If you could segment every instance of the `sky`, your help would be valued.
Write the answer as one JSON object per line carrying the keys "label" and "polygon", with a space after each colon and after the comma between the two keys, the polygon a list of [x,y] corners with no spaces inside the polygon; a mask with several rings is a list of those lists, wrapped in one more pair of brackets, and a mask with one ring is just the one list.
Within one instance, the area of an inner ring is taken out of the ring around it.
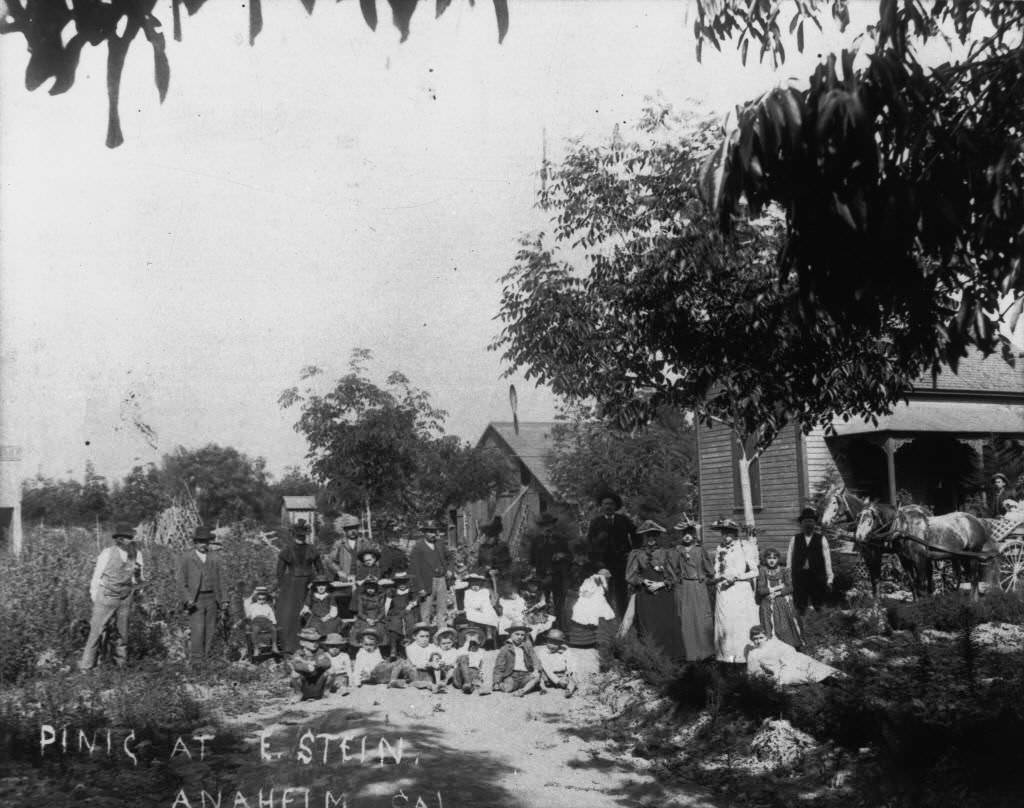
{"label": "sky", "polygon": [[[0,444],[22,446],[22,475],[80,476],[88,459],[100,473],[114,478],[179,446],[197,447],[214,441],[266,459],[272,473],[302,462],[307,447],[276,400],[308,364],[323,367],[327,381],[342,375],[354,347],[373,350],[372,376],[399,369],[449,413],[447,431],[475,442],[489,421],[511,419],[507,386],[516,383],[520,420],[550,420],[556,412],[553,395],[518,376],[505,380],[500,356],[486,347],[498,332],[499,278],[512,263],[519,235],[546,226],[534,205],[543,142],[556,158],[570,136],[605,141],[615,125],[636,122],[649,95],[722,113],[790,76],[807,76],[819,50],[844,41],[832,31],[776,73],[760,66],[741,67],[737,53],[706,51],[703,65],[694,59],[692,4],[683,0],[521,0],[511,3],[511,28],[500,46],[491,4],[457,2],[436,22],[432,3],[423,3],[413,18],[411,37],[400,45],[384,1],[376,33],[364,26],[357,2],[319,3],[311,17],[293,0],[264,0],[264,31],[250,48],[244,3],[218,0],[183,22],[183,42],[171,40],[169,1],[156,7],[167,36],[172,82],[162,106],[152,81],[152,51],[141,36],[129,52],[120,96],[125,145],[110,151],[106,147],[105,51],[86,49],[72,91],[57,97],[23,88],[27,51],[17,35],[3,36],[0,66]],[[876,7],[868,3],[854,10],[855,19]]]}

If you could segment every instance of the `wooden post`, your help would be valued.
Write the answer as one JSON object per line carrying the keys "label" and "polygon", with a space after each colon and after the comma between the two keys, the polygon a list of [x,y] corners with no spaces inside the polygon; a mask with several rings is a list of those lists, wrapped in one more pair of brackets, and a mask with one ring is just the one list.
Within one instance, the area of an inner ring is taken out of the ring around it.
{"label": "wooden post", "polygon": [[895,459],[896,443],[894,439],[890,437],[885,439],[883,447],[886,457],[888,487],[889,493],[890,504],[897,507],[897,492],[895,468]]}

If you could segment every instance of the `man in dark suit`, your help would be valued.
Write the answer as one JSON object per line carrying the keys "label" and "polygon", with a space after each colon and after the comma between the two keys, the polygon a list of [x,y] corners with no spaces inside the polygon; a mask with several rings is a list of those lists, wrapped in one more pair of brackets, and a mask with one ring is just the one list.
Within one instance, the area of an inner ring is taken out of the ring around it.
{"label": "man in dark suit", "polygon": [[801,617],[810,605],[815,609],[822,608],[834,579],[829,543],[821,532],[817,530],[817,514],[814,508],[804,508],[799,517],[801,532],[794,535],[790,542],[787,553],[787,562],[792,578],[794,604]]}
{"label": "man in dark suit", "polygon": [[229,609],[229,595],[219,561],[209,551],[209,546],[214,537],[210,529],[201,525],[195,529],[193,540],[194,549],[182,556],[177,570],[183,608],[189,614],[190,630],[190,658],[193,663],[206,659],[211,651],[219,615]]}
{"label": "man in dark suit", "polygon": [[629,518],[619,512],[622,507],[622,499],[614,492],[606,492],[598,497],[600,512],[590,523],[587,535],[588,551],[592,562],[608,569],[611,574],[610,584],[612,605],[619,617],[623,616],[627,607],[629,592],[625,579],[626,564],[629,553],[638,546],[636,540],[635,526]]}

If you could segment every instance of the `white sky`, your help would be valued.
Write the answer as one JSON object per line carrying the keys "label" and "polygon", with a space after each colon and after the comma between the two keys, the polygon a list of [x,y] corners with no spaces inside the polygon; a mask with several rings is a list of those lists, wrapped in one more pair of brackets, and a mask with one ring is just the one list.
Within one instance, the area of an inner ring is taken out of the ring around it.
{"label": "white sky", "polygon": [[[376,34],[365,27],[356,2],[320,2],[310,18],[295,0],[264,0],[265,31],[251,48],[243,3],[217,0],[183,22],[183,43],[172,41],[170,2],[157,6],[168,40],[172,79],[166,103],[158,104],[148,43],[140,36],[129,53],[120,96],[125,145],[106,150],[105,50],[86,49],[73,90],[59,97],[24,90],[25,47],[20,36],[4,36],[0,48],[0,309],[2,360],[2,442],[24,447],[23,474],[80,474],[87,458],[112,477],[174,448],[216,442],[266,457],[273,472],[302,461],[306,445],[291,427],[297,413],[278,409],[277,397],[308,363],[340,376],[354,346],[373,349],[378,376],[398,368],[450,413],[448,430],[474,442],[488,421],[511,419],[499,356],[485,349],[497,331],[498,279],[512,262],[517,235],[542,223],[533,206],[544,127],[552,155],[568,135],[608,138],[615,122],[635,122],[647,96],[660,92],[673,104],[697,98],[723,111],[780,80],[764,68],[741,68],[736,53],[705,52],[705,64],[695,63],[689,2],[519,0],[511,4],[510,34],[498,47],[492,4],[456,2],[439,22],[433,19],[433,3],[422,3],[402,46],[383,0]],[[548,420],[555,414],[551,395],[516,378],[521,420]],[[784,75],[806,77],[816,49],[809,39],[808,53],[787,63]],[[136,418],[156,430],[155,450],[133,425]]]}

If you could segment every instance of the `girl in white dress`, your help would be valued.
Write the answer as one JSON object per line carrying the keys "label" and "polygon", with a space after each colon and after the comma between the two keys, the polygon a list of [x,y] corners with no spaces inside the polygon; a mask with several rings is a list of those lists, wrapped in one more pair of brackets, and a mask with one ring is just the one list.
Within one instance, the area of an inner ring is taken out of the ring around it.
{"label": "girl in white dress", "polygon": [[715,611],[715,638],[716,660],[723,662],[741,664],[746,662],[746,651],[751,627],[759,624],[760,618],[751,583],[758,573],[758,567],[738,539],[738,526],[728,520],[720,526],[723,534],[721,543],[715,552],[714,567],[714,580],[716,588]]}
{"label": "girl in white dress", "polygon": [[469,587],[464,594],[464,605],[465,617],[469,623],[485,630],[487,638],[493,640],[495,632],[499,622],[499,617],[493,605],[491,590],[484,586],[485,579],[483,575],[472,573],[466,577]]}
{"label": "girl in white dress", "polygon": [[608,580],[611,574],[608,570],[602,569],[597,573],[586,578],[580,586],[577,600],[573,607],[571,618],[573,622],[583,625],[597,626],[601,620],[612,620],[615,616],[614,612],[607,600],[607,594]]}
{"label": "girl in white dress", "polygon": [[498,619],[497,628],[499,635],[506,635],[510,626],[524,623],[527,606],[526,602],[514,584],[510,582],[505,592],[500,596],[497,604],[501,614]]}

